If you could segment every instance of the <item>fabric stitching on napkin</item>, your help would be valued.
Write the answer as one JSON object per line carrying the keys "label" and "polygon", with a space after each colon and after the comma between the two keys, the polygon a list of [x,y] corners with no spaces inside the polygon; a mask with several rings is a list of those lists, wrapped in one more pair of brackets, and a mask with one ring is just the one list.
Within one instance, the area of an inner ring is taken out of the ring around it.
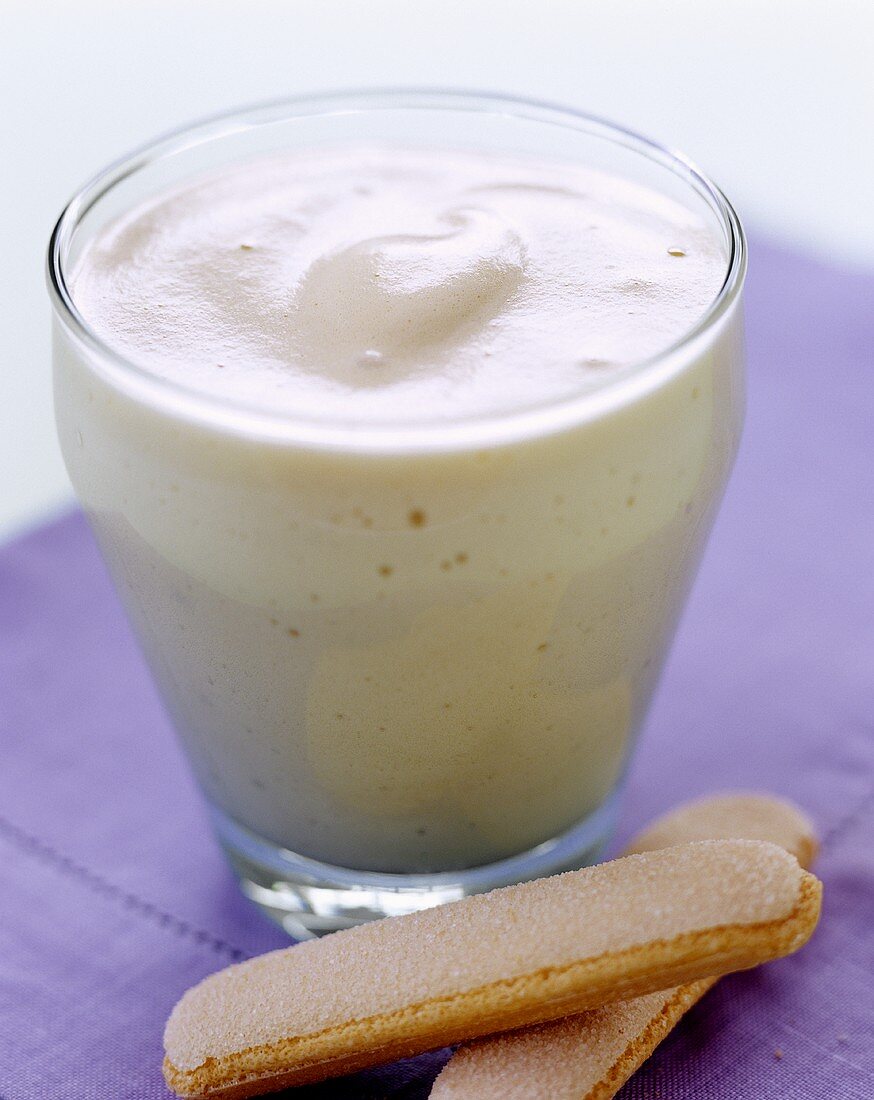
{"label": "fabric stitching on napkin", "polygon": [[182,938],[194,939],[198,943],[237,962],[249,957],[248,953],[230,944],[220,937],[201,929],[122,888],[106,880],[102,876],[59,852],[52,846],[0,816],[0,836],[21,852],[46,864],[59,873],[76,879],[94,893],[106,899],[119,900],[124,908]]}
{"label": "fabric stitching on napkin", "polygon": [[823,837],[820,846],[821,851],[832,847],[834,842],[861,820],[874,805],[874,781],[864,795],[848,813],[829,828]]}

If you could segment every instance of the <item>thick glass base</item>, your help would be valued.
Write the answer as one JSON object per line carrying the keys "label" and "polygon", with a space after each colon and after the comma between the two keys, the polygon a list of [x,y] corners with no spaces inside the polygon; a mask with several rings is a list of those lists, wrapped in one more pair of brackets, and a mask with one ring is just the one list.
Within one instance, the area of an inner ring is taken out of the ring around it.
{"label": "thick glass base", "polygon": [[515,857],[461,871],[426,874],[390,874],[340,868],[301,856],[264,840],[226,817],[222,812],[211,807],[214,826],[244,893],[296,940],[311,938],[375,919],[412,912],[510,884],[596,863],[614,829],[620,793],[616,790],[600,808],[569,831]]}

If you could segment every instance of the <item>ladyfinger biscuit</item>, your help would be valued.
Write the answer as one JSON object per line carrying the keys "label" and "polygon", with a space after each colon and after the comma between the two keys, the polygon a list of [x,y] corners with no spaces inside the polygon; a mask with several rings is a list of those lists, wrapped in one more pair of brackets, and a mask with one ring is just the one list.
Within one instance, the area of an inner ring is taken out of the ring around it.
{"label": "ladyfinger biscuit", "polygon": [[171,1088],[183,1097],[243,1098],[318,1080],[487,1034],[552,1019],[668,986],[747,967],[797,950],[809,937],[818,918],[821,885],[783,849],[764,842],[719,839],[648,852],[566,874],[509,887],[409,915],[377,921],[253,959],[216,973],[185,994],[170,1016],[165,1033],[165,1076]]}
{"label": "ladyfinger biscuit", "polygon": [[658,818],[632,840],[623,854],[641,853],[699,840],[734,839],[760,840],[779,845],[794,855],[802,866],[809,869],[815,858],[818,847],[814,827],[810,819],[791,803],[773,796],[751,793],[724,793],[695,800],[684,804]]}
{"label": "ladyfinger biscuit", "polygon": [[[431,1094],[432,1100],[610,1100],[688,1010],[718,980],[711,977],[680,987],[605,1006],[567,1018],[472,1042],[460,1047],[435,1081]],[[627,852],[651,851],[695,840],[730,838],[768,840],[790,851],[804,867],[810,865],[818,847],[812,823],[794,806],[773,797],[739,794],[713,797],[689,803],[660,818],[633,840]]]}

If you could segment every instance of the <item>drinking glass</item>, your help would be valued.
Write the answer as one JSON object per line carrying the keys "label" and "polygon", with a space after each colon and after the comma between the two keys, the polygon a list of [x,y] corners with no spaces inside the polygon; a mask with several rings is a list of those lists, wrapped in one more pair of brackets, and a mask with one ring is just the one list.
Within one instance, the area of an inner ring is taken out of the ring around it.
{"label": "drinking glass", "polygon": [[[597,858],[614,825],[624,773],[733,461],[742,420],[744,238],[737,217],[720,191],[684,158],[632,132],[575,111],[505,97],[429,91],[351,92],[274,103],[216,118],[163,138],[112,165],[84,187],[66,207],[51,237],[48,266],[53,315],[56,419],[66,464],[228,857],[246,894],[297,936],[314,934],[584,864]],[[82,250],[109,221],[197,174],[255,156],[347,144],[466,149],[584,165],[639,182],[699,213],[725,248],[725,282],[700,321],[656,357],[616,370],[595,390],[518,409],[440,421],[356,423],[353,403],[344,418],[288,414],[165,379],[111,347],[79,312],[69,284]]]}

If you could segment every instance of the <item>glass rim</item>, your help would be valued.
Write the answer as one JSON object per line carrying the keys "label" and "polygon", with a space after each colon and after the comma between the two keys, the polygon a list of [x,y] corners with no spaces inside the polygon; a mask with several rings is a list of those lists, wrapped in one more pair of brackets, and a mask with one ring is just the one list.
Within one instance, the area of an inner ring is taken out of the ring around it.
{"label": "glass rim", "polygon": [[[597,115],[545,101],[485,91],[413,87],[346,90],[281,98],[213,114],[165,133],[115,160],[85,183],[64,207],[50,236],[46,260],[47,284],[55,315],[69,333],[87,348],[111,383],[130,396],[173,416],[246,437],[318,449],[373,453],[441,451],[483,447],[551,434],[601,417],[655,389],[681,368],[739,297],[747,267],[747,244],[739,216],[720,188],[684,154]],[[617,377],[590,391],[558,397],[519,409],[489,412],[452,420],[363,422],[298,417],[292,412],[278,412],[166,378],[114,348],[98,335],[79,311],[68,286],[66,264],[70,243],[83,217],[117,185],[158,160],[232,135],[295,118],[380,111],[425,109],[497,114],[573,130],[614,143],[672,171],[706,202],[719,220],[729,246],[723,283],[706,310],[678,339],[657,354],[624,367]]]}

